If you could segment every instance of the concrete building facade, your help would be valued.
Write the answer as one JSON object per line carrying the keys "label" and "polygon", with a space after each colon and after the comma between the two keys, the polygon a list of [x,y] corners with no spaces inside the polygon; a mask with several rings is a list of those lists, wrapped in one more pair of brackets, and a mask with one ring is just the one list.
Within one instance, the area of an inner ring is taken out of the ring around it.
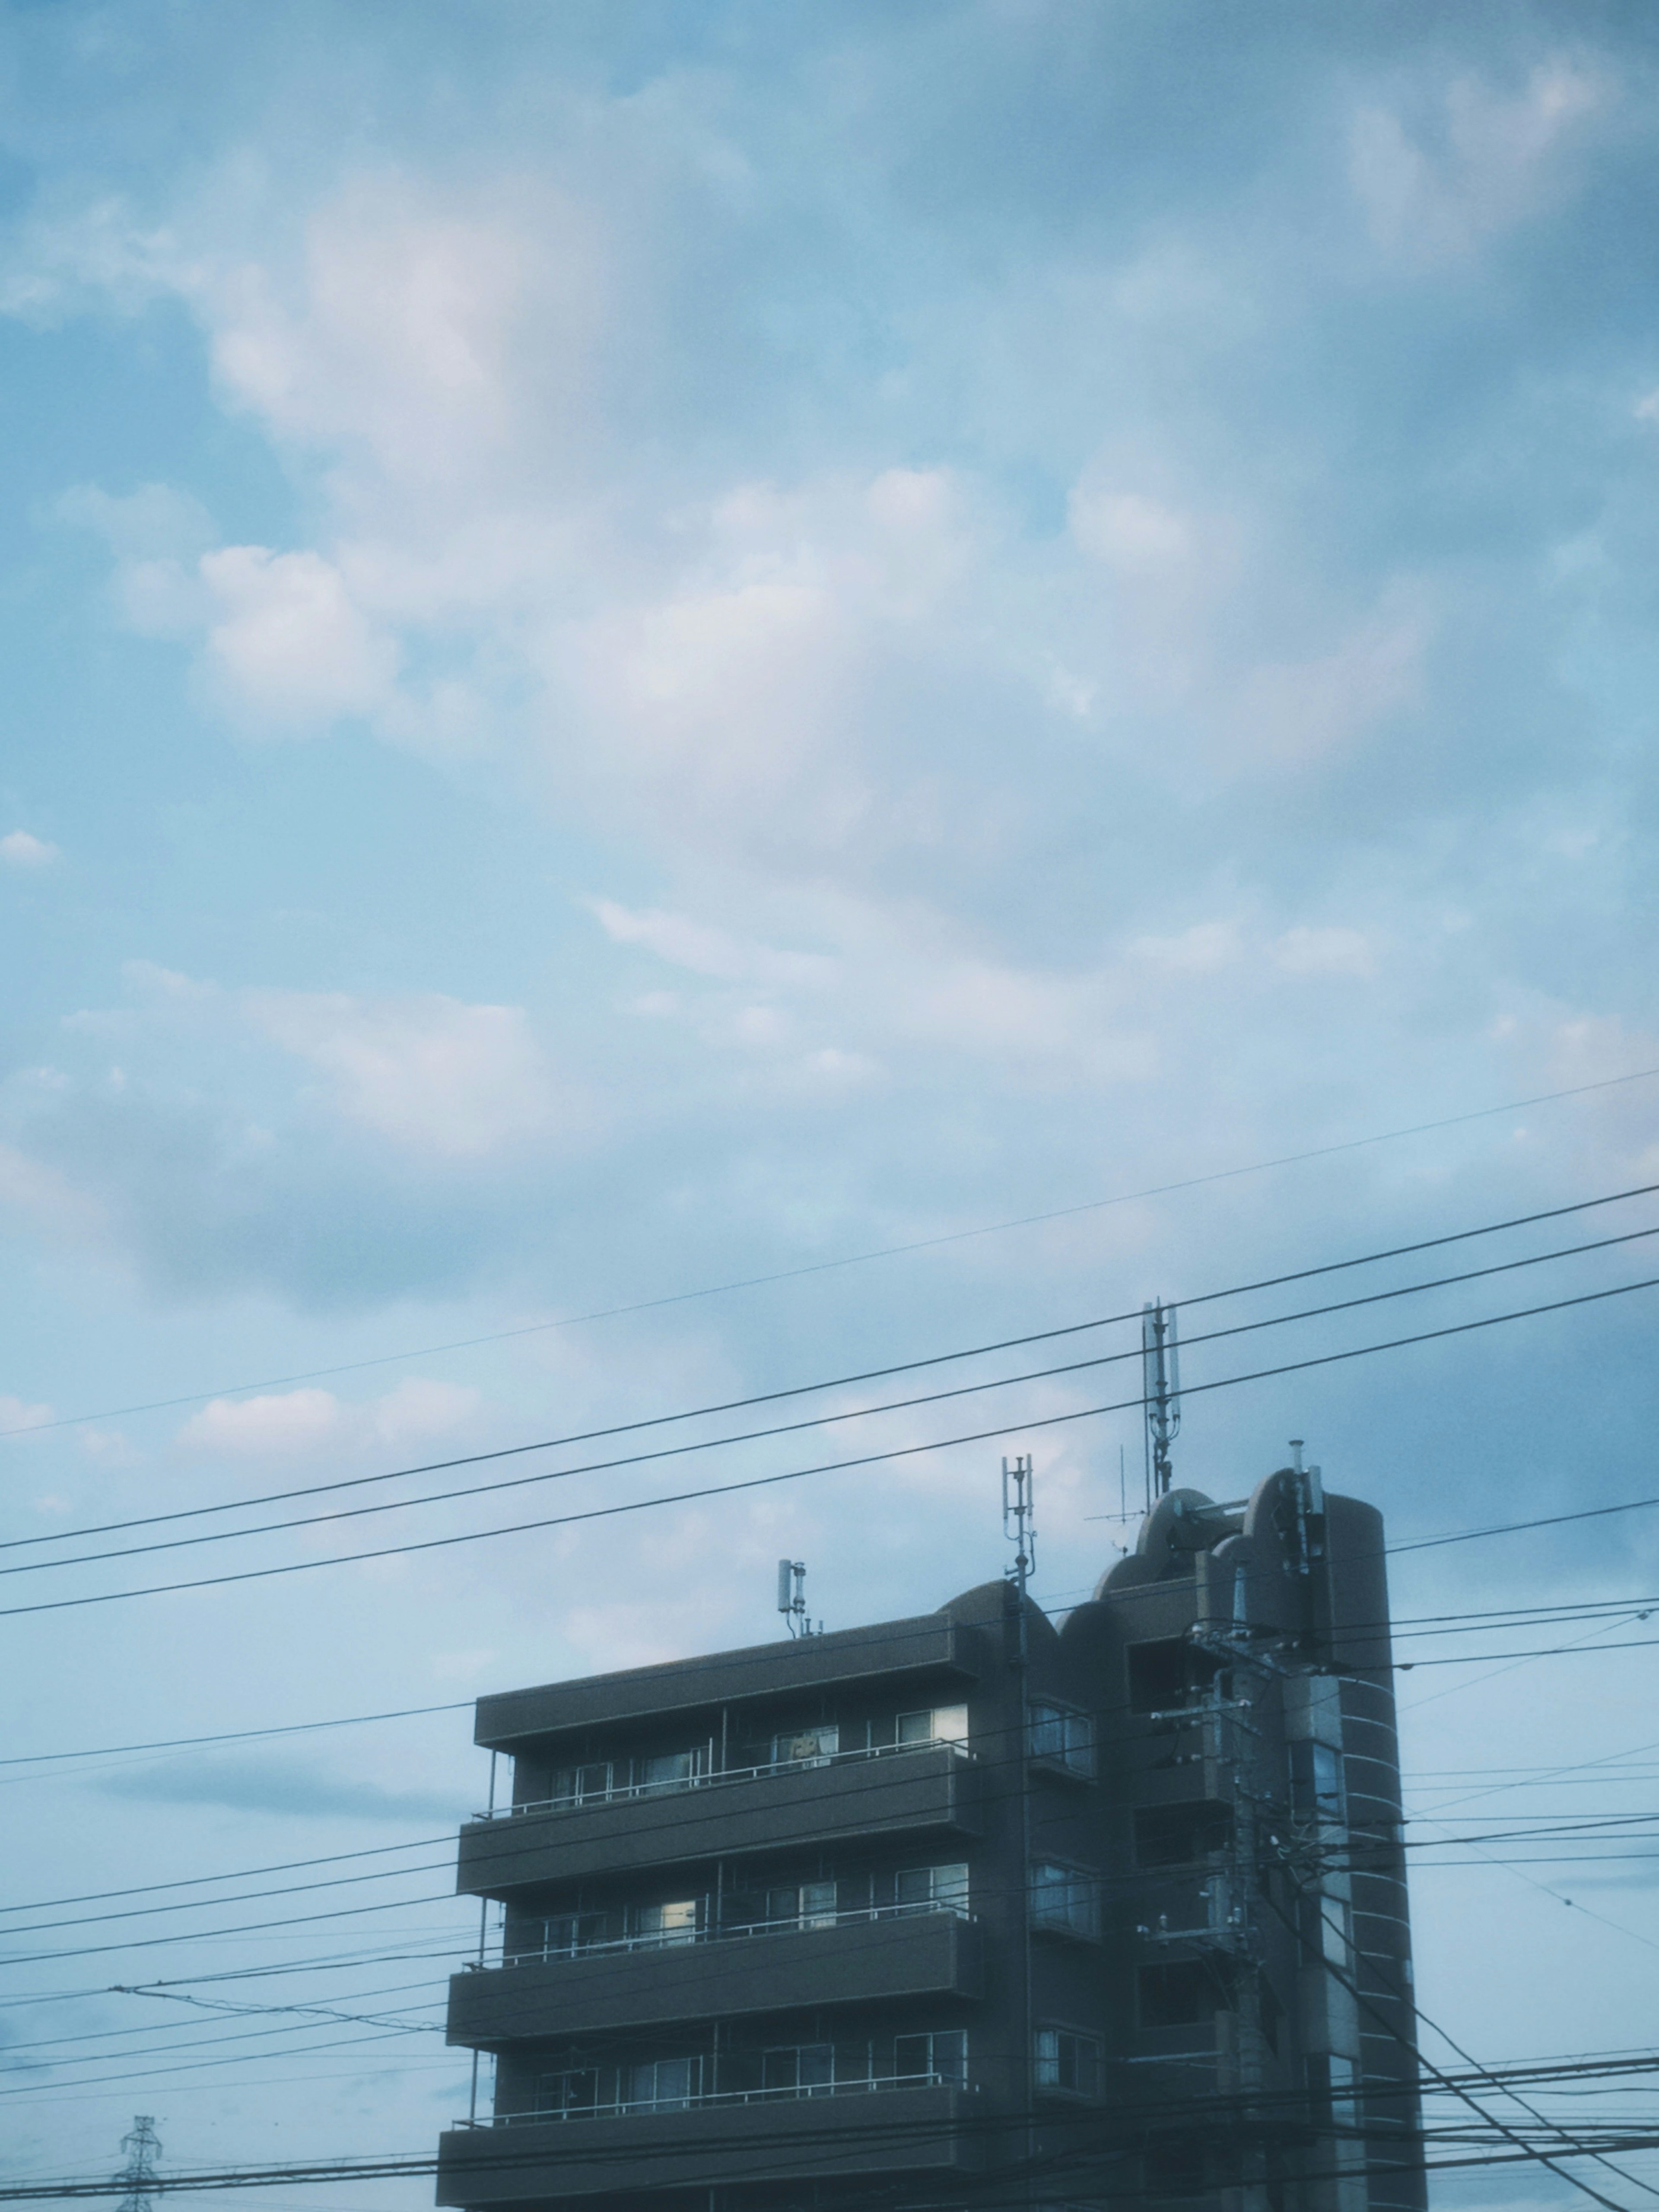
{"label": "concrete building facade", "polygon": [[843,2207],[1097,2206],[1153,2201],[1221,2212],[1424,2212],[1424,2192],[1382,1520],[1367,1504],[1323,1494],[1316,1472],[1289,1468],[1234,1504],[1175,1489],[1143,1521],[1135,1547],[1058,1626],[1009,1582],[992,1582],[920,1617],[484,1698],[476,1739],[512,1759],[511,1802],[462,1830],[459,1887],[503,1907],[499,1953],[452,1981],[449,2040],[495,2056],[494,2108],[444,2135],[437,2201],[449,2206],[624,2212],[841,2212]]}

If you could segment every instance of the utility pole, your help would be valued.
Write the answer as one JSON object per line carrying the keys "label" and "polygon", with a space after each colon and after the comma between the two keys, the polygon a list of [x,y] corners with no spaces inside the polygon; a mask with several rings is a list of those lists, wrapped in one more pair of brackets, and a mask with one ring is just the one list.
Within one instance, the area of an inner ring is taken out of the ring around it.
{"label": "utility pole", "polygon": [[1015,1561],[1008,1574],[1015,1595],[1017,1612],[1016,1657],[1020,1826],[1019,1936],[1022,1967],[1023,2064],[1015,2075],[1023,2086],[1025,2118],[1023,2197],[1028,2206],[1031,2201],[1036,2154],[1036,2065],[1030,1907],[1031,1871],[1030,1786],[1030,1716],[1029,1690],[1029,1631],[1026,1594],[1035,1562],[1034,1467],[1030,1454],[1001,1461],[1004,1538],[1015,1544]]}
{"label": "utility pole", "polygon": [[155,2163],[161,2150],[152,2116],[142,2115],[134,2118],[132,2130],[121,2139],[121,2148],[126,2154],[126,2163],[115,2178],[125,2186],[126,2193],[122,2200],[118,2212],[153,2212],[151,2191],[159,2183]]}

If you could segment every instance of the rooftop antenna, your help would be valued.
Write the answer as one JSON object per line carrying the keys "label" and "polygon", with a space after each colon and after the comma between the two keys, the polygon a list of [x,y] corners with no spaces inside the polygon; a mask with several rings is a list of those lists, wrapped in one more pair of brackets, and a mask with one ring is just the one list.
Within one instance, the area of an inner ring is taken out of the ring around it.
{"label": "rooftop antenna", "polygon": [[1143,1400],[1145,1411],[1148,1509],[1170,1489],[1172,1473],[1170,1446],[1180,1428],[1180,1388],[1176,1309],[1156,1300],[1143,1308]]}
{"label": "rooftop antenna", "polygon": [[1005,1538],[1016,1545],[1016,1559],[1011,1572],[1023,1601],[1035,1563],[1036,1531],[1034,1525],[1034,1474],[1032,1456],[1028,1454],[1012,1460],[1005,1457],[1002,1462],[1003,1528]]}
{"label": "rooftop antenna", "polygon": [[823,1632],[822,1620],[815,1626],[808,1617],[805,1594],[805,1563],[783,1559],[777,1563],[777,1611],[784,1616],[789,1636],[801,1638]]}
{"label": "rooftop antenna", "polygon": [[126,2188],[118,2212],[152,2212],[151,2191],[158,2185],[155,2161],[161,2150],[152,2116],[135,2116],[131,2130],[121,2139],[121,2148],[126,2154],[126,2162],[115,2179]]}

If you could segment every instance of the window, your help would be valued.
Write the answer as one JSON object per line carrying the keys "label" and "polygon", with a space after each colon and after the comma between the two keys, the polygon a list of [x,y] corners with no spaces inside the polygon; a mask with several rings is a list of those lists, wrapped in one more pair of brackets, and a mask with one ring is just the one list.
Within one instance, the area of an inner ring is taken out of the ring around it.
{"label": "window", "polygon": [[1100,2094],[1101,2046],[1097,2038],[1061,2029],[1045,2028],[1037,2030],[1035,2039],[1035,2086],[1038,2088],[1092,2098]]}
{"label": "window", "polygon": [[901,1870],[895,1875],[895,1903],[901,1908],[917,1911],[946,1909],[965,1915],[968,1910],[969,1872],[964,1863]]}
{"label": "window", "polygon": [[1232,1819],[1230,1808],[1219,1802],[1200,1802],[1139,1808],[1133,1815],[1135,1855],[1139,1866],[1148,1868],[1190,1863],[1226,1848],[1231,1841]]}
{"label": "window", "polygon": [[532,1941],[526,1952],[516,1955],[568,1956],[620,1939],[623,1932],[622,1914],[611,1911],[551,1915],[538,1923],[532,1923]]}
{"label": "window", "polygon": [[1030,1708],[1030,1747],[1031,1757],[1081,1776],[1092,1776],[1095,1771],[1093,1727],[1091,1717],[1083,1711],[1049,1702],[1035,1702]]}
{"label": "window", "polygon": [[965,2032],[959,2029],[907,2035],[894,2039],[894,2076],[899,2082],[943,2083],[964,2088],[967,2084],[967,2040]]}
{"label": "window", "polygon": [[681,2057],[659,2060],[628,2068],[626,2106],[630,2109],[685,2109],[700,2088],[701,2058]]}
{"label": "window", "polygon": [[707,1771],[708,1753],[702,1747],[691,1749],[642,1758],[635,1761],[635,1780],[638,1786],[653,1790],[690,1788]]}
{"label": "window", "polygon": [[969,1733],[967,1705],[963,1704],[898,1715],[896,1728],[896,1741],[902,1745],[940,1742],[965,1743]]}
{"label": "window", "polygon": [[1290,1745],[1291,1796],[1293,1813],[1299,1819],[1340,1824],[1346,1819],[1341,1755],[1335,1748],[1316,1740],[1299,1739]]}
{"label": "window", "polygon": [[1340,2128],[1352,2128],[1358,2125],[1358,2078],[1354,2060],[1336,2055],[1310,2057],[1306,2063],[1310,2100],[1317,2117],[1328,2116],[1331,2123]]}
{"label": "window", "polygon": [[763,2052],[762,2078],[763,2089],[780,2094],[809,2095],[830,2094],[835,2087],[869,2082],[871,2076],[871,2052],[868,2042],[835,2044],[823,2042],[802,2045],[775,2047]]}
{"label": "window", "polygon": [[1228,2008],[1226,1989],[1219,1970],[1199,1960],[1177,1960],[1140,1968],[1138,1979],[1139,2019],[1142,2028],[1155,2029],[1189,2026],[1208,2021],[1216,2010]]}
{"label": "window", "polygon": [[739,1919],[774,1929],[834,1926],[837,1918],[837,1884],[832,1879],[771,1887],[757,1897],[733,1896],[729,1910]]}
{"label": "window", "polygon": [[690,1899],[635,1907],[629,1911],[629,1935],[649,1942],[668,1945],[695,1942],[698,1932],[701,1915],[701,1900]]}
{"label": "window", "polygon": [[613,1771],[611,1761],[595,1761],[554,1771],[549,1798],[556,1803],[580,1803],[608,1798],[612,1793]]}
{"label": "window", "polygon": [[684,2109],[702,2094],[702,2060],[699,2054],[619,2067],[572,2068],[540,2076],[535,2086],[534,2110],[543,2118],[572,2119],[634,2110]]}
{"label": "window", "polygon": [[1302,1932],[1306,1951],[1310,1960],[1321,1958],[1340,1972],[1347,1972],[1351,1960],[1352,1938],[1352,1908],[1346,1900],[1319,1893],[1305,1893],[1299,1903]]}
{"label": "window", "polygon": [[1030,1870],[1030,1911],[1032,1925],[1093,1938],[1099,1935],[1098,1890],[1095,1877],[1083,1869],[1059,1863],[1041,1862],[1033,1864]]}
{"label": "window", "polygon": [[805,1764],[821,1765],[837,1753],[839,1747],[839,1728],[834,1723],[781,1733],[773,1739],[772,1759],[775,1765]]}

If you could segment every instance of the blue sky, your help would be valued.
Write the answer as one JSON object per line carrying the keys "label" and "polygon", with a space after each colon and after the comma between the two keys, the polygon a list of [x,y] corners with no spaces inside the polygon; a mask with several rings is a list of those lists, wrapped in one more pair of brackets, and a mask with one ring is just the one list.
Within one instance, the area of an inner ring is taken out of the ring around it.
{"label": "blue sky", "polygon": [[[1656,33],[1639,9],[1050,4],[216,7],[134,3],[0,10],[0,635],[7,672],[0,772],[0,1224],[8,1528],[27,1536],[632,1418],[1200,1291],[1653,1180],[1656,1085],[1581,1088],[1659,1066],[1655,981]],[[808,1556],[816,1604],[837,1623],[929,1606],[999,1565],[993,1444],[739,1501],[246,1586],[0,1621],[8,1677],[33,1686],[19,1752],[129,1743],[462,1699],[483,1688],[769,1635],[771,1561]],[[1192,1402],[1181,1472],[1227,1496],[1279,1464],[1291,1433],[1411,1535],[1650,1490],[1650,1308],[1613,1306]],[[0,1803],[26,1897],[268,1863],[438,1832],[482,1785],[459,1716],[17,1781]],[[1638,1864],[1587,1923],[1513,1869],[1424,1879],[1424,2004],[1492,2057],[1639,2039],[1652,1893]],[[99,2088],[67,2069],[29,2098],[30,2160],[96,2167],[141,2107],[184,2162],[423,2143],[462,2092],[435,2051],[399,2073],[338,2053]],[[1538,1665],[1424,1704],[1407,1748],[1436,1772],[1618,1752],[1639,1741],[1650,1670],[1638,1653]],[[1411,1610],[1651,1589],[1656,1540],[1638,1517],[1400,1564]],[[1058,1604],[1110,1560],[1125,1417],[1035,1432]],[[958,1232],[1571,1090],[1580,1095],[1237,1179],[945,1244]],[[1428,1326],[1641,1274],[1641,1246],[1410,1308]],[[103,1998],[28,2012],[29,2036],[138,2024]],[[1554,2201],[1507,2177],[1460,2184],[1455,2202]],[[1042,1385],[1022,1418],[1092,1403],[1087,1378]],[[1359,1341],[1365,1322],[1303,1329],[1287,1358]],[[570,1486],[581,1504],[652,1488],[648,1470]],[[477,1507],[405,1516],[410,1534],[480,1526]],[[247,1393],[230,1387],[373,1359],[385,1364]],[[760,1447],[714,1459],[732,1478],[783,1464]],[[653,1307],[675,1294],[777,1274],[769,1286]],[[466,1916],[410,1907],[435,1944]]]}

